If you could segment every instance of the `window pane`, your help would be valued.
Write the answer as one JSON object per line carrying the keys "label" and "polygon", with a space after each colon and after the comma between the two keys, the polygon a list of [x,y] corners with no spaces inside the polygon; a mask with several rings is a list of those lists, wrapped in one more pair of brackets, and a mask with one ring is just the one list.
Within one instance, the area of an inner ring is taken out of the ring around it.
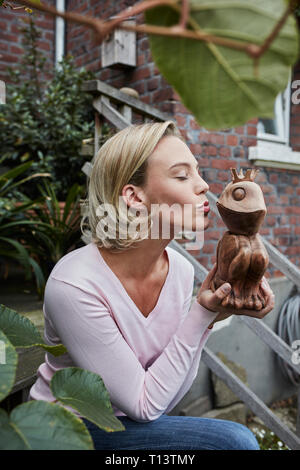
{"label": "window pane", "polygon": [[260,133],[266,133],[276,135],[278,135],[278,127],[276,121],[273,119],[259,119],[259,124],[258,129]]}

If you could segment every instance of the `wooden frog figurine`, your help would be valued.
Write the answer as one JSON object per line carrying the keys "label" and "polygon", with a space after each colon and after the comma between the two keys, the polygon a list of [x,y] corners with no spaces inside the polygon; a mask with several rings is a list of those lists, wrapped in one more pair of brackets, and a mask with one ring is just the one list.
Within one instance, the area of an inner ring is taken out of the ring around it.
{"label": "wooden frog figurine", "polygon": [[267,212],[262,190],[259,185],[253,182],[259,170],[248,169],[244,177],[242,169],[237,175],[236,169],[231,168],[232,180],[225,188],[216,204],[221,217],[228,229],[218,243],[217,250],[217,270],[210,287],[213,292],[224,283],[229,282],[232,287],[231,291],[223,300],[222,305],[238,309],[260,310],[266,306],[266,300],[259,284],[265,272],[269,262],[268,254],[258,232]]}

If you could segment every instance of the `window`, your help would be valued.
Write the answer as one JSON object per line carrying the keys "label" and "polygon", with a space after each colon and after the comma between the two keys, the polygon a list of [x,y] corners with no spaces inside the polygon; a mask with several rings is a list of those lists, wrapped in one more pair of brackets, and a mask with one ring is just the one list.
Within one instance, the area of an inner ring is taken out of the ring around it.
{"label": "window", "polygon": [[248,159],[256,166],[265,167],[282,168],[300,171],[300,152],[293,151],[289,144],[290,124],[291,78],[291,76],[289,82],[284,91],[277,96],[274,105],[274,119],[259,119],[257,126],[257,145],[249,147]]}
{"label": "window", "polygon": [[277,142],[288,145],[289,144],[290,110],[290,98],[291,100],[290,91],[291,84],[290,79],[288,85],[284,92],[280,93],[277,97],[275,101],[274,108],[274,119],[259,119],[257,132],[257,136],[259,140],[261,140]]}

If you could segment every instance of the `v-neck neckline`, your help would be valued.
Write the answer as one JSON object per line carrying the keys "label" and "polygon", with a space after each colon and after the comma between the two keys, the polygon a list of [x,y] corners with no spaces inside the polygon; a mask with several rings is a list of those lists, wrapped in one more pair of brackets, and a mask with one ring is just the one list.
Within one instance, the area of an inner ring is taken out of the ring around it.
{"label": "v-neck neckline", "polygon": [[142,313],[128,293],[124,286],[118,277],[108,265],[105,261],[102,255],[97,246],[94,242],[91,242],[97,252],[99,257],[105,268],[109,271],[111,275],[118,287],[120,287],[126,297],[134,307],[135,311],[137,312],[139,317],[142,317],[141,320],[149,323],[154,317],[160,305],[161,300],[168,285],[169,284],[173,268],[173,265],[168,246],[164,249],[167,254],[168,260],[168,272],[165,281],[161,290],[156,304],[149,314],[145,317],[143,313]]}

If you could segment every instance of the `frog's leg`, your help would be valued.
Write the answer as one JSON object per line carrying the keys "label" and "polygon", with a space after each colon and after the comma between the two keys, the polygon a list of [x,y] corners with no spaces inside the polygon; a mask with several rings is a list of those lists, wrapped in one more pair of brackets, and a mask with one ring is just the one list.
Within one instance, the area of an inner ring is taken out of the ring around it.
{"label": "frog's leg", "polygon": [[247,295],[247,299],[245,304],[245,308],[260,310],[266,306],[266,300],[262,292],[260,292],[259,285],[260,281],[264,274],[269,262],[269,259],[267,251],[258,233],[256,236],[250,238],[251,248],[252,254],[246,282],[245,287]]}
{"label": "frog's leg", "polygon": [[218,268],[215,280],[216,288],[226,282],[232,283],[232,291],[223,299],[222,303],[223,307],[230,306],[238,309],[243,307],[244,298],[243,287],[250,260],[251,251],[248,237],[241,235],[234,235],[228,231],[223,236],[218,245],[217,256],[218,254]]}
{"label": "frog's leg", "polygon": [[247,236],[241,235],[231,235],[235,237],[238,244],[238,248],[236,256],[232,260],[229,266],[228,273],[228,281],[232,284],[232,289],[228,303],[231,306],[237,309],[241,309],[244,307],[245,297],[244,286],[250,264],[251,258],[251,248],[249,240]]}

